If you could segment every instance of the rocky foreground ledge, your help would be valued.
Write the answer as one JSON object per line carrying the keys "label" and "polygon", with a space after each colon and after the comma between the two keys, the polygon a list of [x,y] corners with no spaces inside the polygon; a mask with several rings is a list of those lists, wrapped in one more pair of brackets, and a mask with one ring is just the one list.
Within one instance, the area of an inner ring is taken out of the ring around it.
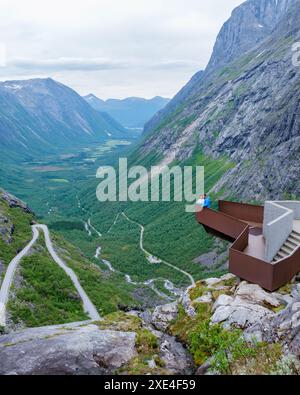
{"label": "rocky foreground ledge", "polygon": [[188,289],[179,301],[143,312],[115,313],[96,323],[89,322],[32,329],[0,336],[0,374],[62,374],[67,375],[90,374],[96,375],[109,374],[277,374],[300,374],[300,277],[274,293],[267,292],[258,286],[240,280],[233,275],[229,274],[218,279],[212,278],[198,282],[195,287]]}
{"label": "rocky foreground ledge", "polygon": [[16,333],[0,336],[0,375],[95,375],[118,374],[192,374],[194,367],[192,359],[184,347],[172,337],[152,329],[147,329],[142,321],[135,314],[115,313],[100,322],[88,322],[29,329]]}

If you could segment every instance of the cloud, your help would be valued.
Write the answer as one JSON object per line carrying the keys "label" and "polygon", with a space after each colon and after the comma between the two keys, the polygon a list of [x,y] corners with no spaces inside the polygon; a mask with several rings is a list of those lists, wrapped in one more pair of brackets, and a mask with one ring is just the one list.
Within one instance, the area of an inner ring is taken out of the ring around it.
{"label": "cloud", "polygon": [[208,2],[196,0],[28,0],[0,0],[0,41],[4,43],[7,49],[7,65],[0,68],[0,79],[12,79],[36,77],[54,77],[85,94],[92,92],[103,98],[133,96],[141,95],[147,97],[159,95],[172,96],[191,78],[194,73],[205,67],[209,59],[217,33],[235,6],[239,5],[243,0],[212,0]]}
{"label": "cloud", "polygon": [[41,60],[16,58],[9,60],[7,66],[15,69],[34,72],[40,72],[75,71],[91,71],[110,70],[114,70],[124,68],[128,68],[130,64],[120,61],[115,61],[107,59],[95,58],[67,58],[49,59],[45,59]]}
{"label": "cloud", "polygon": [[11,59],[5,63],[5,66],[15,69],[16,71],[20,70],[26,72],[30,71],[35,73],[48,72],[77,71],[98,71],[109,70],[134,69],[165,70],[175,70],[189,69],[199,67],[198,62],[193,61],[179,60],[156,62],[145,62],[129,60],[125,61],[113,61],[108,59],[96,58],[64,58],[39,60],[31,59],[15,58],[17,59]]}

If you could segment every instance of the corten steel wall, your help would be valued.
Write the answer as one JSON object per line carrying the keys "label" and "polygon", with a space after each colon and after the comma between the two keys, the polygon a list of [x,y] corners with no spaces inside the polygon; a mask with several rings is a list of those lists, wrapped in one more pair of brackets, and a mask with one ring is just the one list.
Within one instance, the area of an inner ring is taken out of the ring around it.
{"label": "corten steel wall", "polygon": [[225,201],[219,200],[219,210],[224,213],[244,221],[249,221],[261,224],[263,224],[264,214],[264,206],[259,206],[247,204]]}
{"label": "corten steel wall", "polygon": [[291,281],[296,274],[300,272],[300,246],[292,255],[287,258],[281,260],[272,265],[274,267],[273,290],[275,290],[279,288],[283,285]]}
{"label": "corten steel wall", "polygon": [[[280,287],[280,285],[276,288],[274,288],[274,283],[273,279],[274,275],[274,268],[271,264],[250,256],[236,250],[230,249],[229,258],[230,256],[229,264],[229,268],[230,272],[239,277],[245,280],[259,285],[263,288],[271,292],[275,290]],[[285,282],[281,284],[281,280],[279,282],[282,286]]]}
{"label": "corten steel wall", "polygon": [[240,221],[237,219],[230,216],[229,215],[205,208],[201,211],[196,213],[196,218],[199,223],[213,229],[218,232],[225,235],[230,237],[232,240],[236,240],[246,227],[245,223]]}
{"label": "corten steel wall", "polygon": [[246,226],[244,230],[237,239],[234,243],[230,249],[229,254],[229,268],[230,272],[241,278],[246,279],[246,280],[257,284],[268,290],[272,290],[273,274],[273,269],[271,265],[259,259],[252,257],[248,255],[243,252],[248,245],[249,235],[249,231],[250,227]]}
{"label": "corten steel wall", "polygon": [[[230,250],[230,255],[229,268],[232,273],[248,281],[255,283],[272,292],[278,289],[282,286],[291,281],[296,274],[300,272],[300,247],[292,255],[273,264],[264,261],[250,256],[239,250],[238,246],[235,243]],[[239,238],[236,242],[240,242]]]}
{"label": "corten steel wall", "polygon": [[235,241],[231,247],[231,249],[243,252],[248,245],[249,241],[249,231],[250,227],[249,226],[244,224],[244,228],[242,232]]}

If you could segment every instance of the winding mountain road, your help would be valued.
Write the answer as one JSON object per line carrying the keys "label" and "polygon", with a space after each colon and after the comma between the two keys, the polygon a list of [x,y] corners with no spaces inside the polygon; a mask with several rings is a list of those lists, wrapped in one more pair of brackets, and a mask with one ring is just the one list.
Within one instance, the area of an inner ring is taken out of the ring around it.
{"label": "winding mountain road", "polygon": [[9,293],[10,288],[12,283],[15,272],[20,261],[25,257],[36,242],[39,236],[39,232],[36,228],[32,228],[33,232],[33,237],[29,244],[11,261],[8,267],[3,281],[1,286],[0,293],[0,326],[5,327],[6,323],[6,306],[8,301]]}
{"label": "winding mountain road", "polygon": [[[140,240],[140,248],[144,253],[147,256],[152,256],[152,254],[145,249],[144,246],[144,234],[145,230],[144,226],[135,221],[131,219],[123,212],[122,214],[126,220],[134,224],[140,228],[141,229]],[[189,278],[190,281],[192,286],[196,285],[195,281],[191,274],[164,260],[159,258],[160,262],[174,269],[175,270],[180,272]]]}
{"label": "winding mountain road", "polygon": [[[196,285],[194,278],[191,274],[168,262],[162,259],[156,257],[144,248],[144,236],[145,230],[144,226],[128,217],[124,212],[118,212],[114,219],[112,224],[106,233],[109,234],[114,226],[115,226],[121,214],[127,221],[137,226],[141,229],[140,238],[140,248],[147,258],[151,263],[160,263],[170,267],[175,270],[180,272],[187,277],[191,283],[191,287]],[[85,228],[90,237],[92,235],[91,228],[100,238],[102,235],[91,223],[91,218],[90,217],[86,223],[85,221]],[[81,202],[77,195],[78,206],[83,212],[87,213],[87,209],[83,208]],[[101,247],[99,247],[96,252],[95,258],[98,259],[100,255]],[[109,262],[104,263],[111,271],[115,271]],[[159,294],[157,290],[152,288],[157,294]],[[152,257],[153,262],[150,261]],[[130,279],[130,275],[125,275],[128,276]],[[158,295],[162,297],[162,294]],[[166,164],[163,163],[162,166]]]}
{"label": "winding mountain road", "polygon": [[32,226],[33,237],[29,244],[12,260],[7,269],[0,291],[0,326],[5,327],[6,325],[6,307],[9,296],[9,292],[17,266],[20,262],[28,253],[39,238],[39,231],[44,232],[45,242],[46,246],[52,258],[65,272],[69,276],[82,300],[84,310],[92,320],[101,320],[100,315],[82,287],[74,271],[68,267],[65,263],[57,254],[52,243],[48,227],[46,225],[38,224]]}

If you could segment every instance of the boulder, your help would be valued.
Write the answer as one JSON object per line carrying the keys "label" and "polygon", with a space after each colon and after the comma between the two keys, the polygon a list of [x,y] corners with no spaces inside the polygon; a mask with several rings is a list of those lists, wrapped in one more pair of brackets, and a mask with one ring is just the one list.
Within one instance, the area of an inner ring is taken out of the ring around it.
{"label": "boulder", "polygon": [[100,330],[97,325],[89,323],[77,323],[68,325],[28,329],[18,333],[13,333],[0,337],[0,375],[94,375],[111,374],[131,360],[136,354],[135,344],[136,334],[129,332],[119,332],[107,330]]}
{"label": "boulder", "polygon": [[282,305],[282,301],[273,294],[268,293],[257,285],[246,283],[248,282],[242,282],[236,290],[233,296],[223,295],[225,294],[220,295],[213,306],[213,311],[214,313],[211,319],[212,324],[223,323],[225,328],[237,327],[238,328],[245,329],[253,325],[258,321],[272,318],[275,314],[271,307],[278,307]]}
{"label": "boulder", "polygon": [[215,312],[219,307],[224,306],[228,306],[232,304],[234,300],[234,298],[233,297],[228,295],[223,294],[219,296],[219,297],[216,301],[213,307],[213,312]]}
{"label": "boulder", "polygon": [[203,304],[212,303],[213,301],[213,297],[211,292],[209,292],[200,297],[194,300],[194,302],[199,303],[205,303]]}
{"label": "boulder", "polygon": [[171,322],[175,320],[178,314],[178,305],[176,301],[172,303],[161,306],[156,307],[151,317],[151,324],[157,329],[161,331],[165,331],[167,329]]}
{"label": "boulder", "polygon": [[239,286],[236,291],[235,295],[239,296],[240,297],[246,301],[246,300],[250,303],[265,305],[271,306],[274,307],[278,307],[282,304],[280,300],[279,301],[275,294],[269,293],[265,291],[258,285],[254,284],[250,284],[244,281],[239,285]]}
{"label": "boulder", "polygon": [[265,318],[269,318],[274,317],[275,313],[259,305],[252,305],[245,303],[240,302],[230,306],[222,306],[218,308],[211,319],[211,323],[224,323],[224,327],[228,329],[234,327],[244,329],[254,324],[257,320],[261,320]]}

